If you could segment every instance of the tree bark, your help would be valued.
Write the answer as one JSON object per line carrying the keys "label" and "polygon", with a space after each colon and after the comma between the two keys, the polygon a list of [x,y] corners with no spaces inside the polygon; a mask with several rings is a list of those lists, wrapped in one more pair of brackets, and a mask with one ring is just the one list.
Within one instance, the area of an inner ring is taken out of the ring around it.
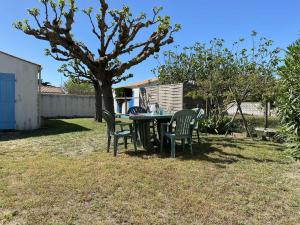
{"label": "tree bark", "polygon": [[115,113],[114,108],[114,102],[112,89],[112,85],[110,84],[106,84],[102,86],[103,99],[104,107],[107,110],[113,114]]}
{"label": "tree bark", "polygon": [[246,118],[244,116],[243,111],[242,113],[241,103],[237,101],[236,100],[237,106],[237,107],[241,115],[244,125],[245,128],[248,136],[252,138],[253,138],[252,135],[252,133],[250,132]]}
{"label": "tree bark", "polygon": [[99,83],[100,82],[94,81],[93,83],[95,91],[95,115],[94,117],[95,121],[100,122],[102,122],[102,108],[103,104],[102,97],[102,92],[101,87]]}
{"label": "tree bark", "polygon": [[264,124],[264,128],[267,129],[269,124],[268,123],[269,109],[269,105],[267,100],[265,103],[265,115]]}
{"label": "tree bark", "polygon": [[[230,122],[225,125],[228,126],[232,124],[236,117],[238,112],[238,107]],[[225,134],[225,136],[226,138],[229,132],[228,128]]]}

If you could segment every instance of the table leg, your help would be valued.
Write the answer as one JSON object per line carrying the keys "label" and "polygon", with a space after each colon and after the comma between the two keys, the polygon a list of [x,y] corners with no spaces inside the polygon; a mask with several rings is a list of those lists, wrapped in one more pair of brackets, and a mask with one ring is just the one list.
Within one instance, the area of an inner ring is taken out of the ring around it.
{"label": "table leg", "polygon": [[136,137],[137,143],[139,147],[142,146],[145,150],[149,150],[151,149],[150,136],[150,122],[145,120],[136,120],[133,122],[136,135]]}
{"label": "table leg", "polygon": [[148,121],[140,121],[139,126],[139,131],[141,139],[142,144],[144,148],[144,149],[149,150],[153,149],[152,148],[152,145],[150,141],[150,122]]}
{"label": "table leg", "polygon": [[135,136],[137,144],[140,148],[141,144],[141,138],[139,126],[136,120],[134,120],[133,123],[135,134],[136,138]]}

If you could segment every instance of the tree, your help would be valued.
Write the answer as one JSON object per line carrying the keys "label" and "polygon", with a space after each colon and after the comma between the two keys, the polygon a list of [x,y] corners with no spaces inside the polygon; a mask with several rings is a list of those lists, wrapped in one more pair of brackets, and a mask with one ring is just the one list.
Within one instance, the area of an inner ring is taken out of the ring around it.
{"label": "tree", "polygon": [[273,42],[266,38],[260,38],[259,42],[255,41],[256,33],[254,30],[251,35],[252,39],[252,48],[246,47],[242,48],[243,43],[246,39],[242,38],[232,44],[231,49],[227,48],[223,39],[213,39],[208,45],[197,43],[191,47],[185,48],[182,53],[176,53],[169,51],[164,54],[164,63],[159,65],[154,71],[160,79],[162,83],[175,82],[192,82],[196,87],[190,91],[190,95],[204,98],[207,103],[209,111],[208,115],[214,122],[216,126],[224,117],[228,109],[227,107],[229,103],[235,103],[237,106],[237,110],[228,126],[234,121],[237,113],[241,114],[245,128],[249,136],[251,136],[251,132],[249,128],[245,117],[242,110],[241,103],[246,100],[255,97],[262,101],[266,101],[272,98],[274,91],[274,78],[279,60],[278,55],[279,49],[272,46]]}
{"label": "tree", "polygon": [[90,83],[86,82],[82,82],[78,83],[74,82],[73,80],[69,78],[66,82],[65,82],[63,87],[66,92],[66,93],[76,95],[94,95],[94,91],[95,92],[93,87]]}
{"label": "tree", "polygon": [[291,155],[297,159],[300,159],[300,81],[300,38],[288,47],[284,61],[284,65],[280,68],[280,72],[279,89],[278,87],[279,92],[277,100],[278,111],[280,116],[283,127],[283,133],[289,145]]}
{"label": "tree", "polygon": [[[92,7],[82,10],[89,20],[91,25],[93,35],[99,40],[99,48],[95,51],[90,50],[87,45],[80,41],[76,40],[72,32],[74,25],[76,13],[79,11],[75,4],[75,0],[69,0],[67,4],[65,0],[40,0],[43,7],[44,15],[42,19],[41,9],[35,8],[29,9],[28,12],[36,22],[35,28],[29,24],[28,20],[19,21],[14,24],[17,29],[22,30],[25,34],[30,35],[40,40],[46,41],[50,44],[50,48],[46,50],[46,54],[61,62],[67,62],[64,66],[66,76],[74,76],[74,72],[78,69],[83,73],[75,74],[78,80],[88,80],[92,82],[94,86],[96,95],[98,116],[101,116],[101,103],[99,97],[103,94],[104,107],[108,110],[114,112],[112,85],[126,79],[133,75],[124,75],[125,71],[134,66],[142,62],[155,53],[160,51],[161,46],[173,43],[173,33],[180,29],[180,25],[170,26],[170,16],[159,17],[162,7],[155,7],[151,18],[147,19],[146,14],[142,13],[136,17],[133,16],[128,6],[124,6],[119,10],[110,10],[106,0],[99,0],[100,8],[94,15]],[[140,32],[151,27],[157,27],[146,40],[138,42],[134,42]],[[126,54],[135,54],[128,60],[124,62],[119,59]],[[67,74],[69,70],[71,73]]]}
{"label": "tree", "polygon": [[[251,34],[252,40],[252,47],[251,49],[239,47],[246,40],[243,38],[233,44],[232,51],[228,51],[228,61],[229,63],[227,73],[231,75],[229,81],[229,90],[232,97],[237,106],[237,110],[241,114],[244,125],[248,135],[252,137],[251,132],[248,127],[247,121],[242,111],[241,103],[248,98],[255,95],[266,104],[272,97],[275,86],[272,86],[277,69],[280,60],[278,56],[280,49],[273,47],[273,41],[264,37],[260,38],[258,42],[256,40],[257,33],[253,30]],[[235,114],[232,120],[234,120]]]}

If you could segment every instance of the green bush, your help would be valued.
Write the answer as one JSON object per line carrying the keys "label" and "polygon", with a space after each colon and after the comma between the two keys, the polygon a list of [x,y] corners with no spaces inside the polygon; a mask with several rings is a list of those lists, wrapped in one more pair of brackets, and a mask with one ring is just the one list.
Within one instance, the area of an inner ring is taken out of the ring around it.
{"label": "green bush", "polygon": [[227,117],[224,117],[222,120],[218,121],[216,121],[211,118],[203,118],[199,120],[199,128],[200,132],[212,134],[225,134],[226,132],[230,133],[234,132],[238,132],[243,129],[241,127],[241,126],[238,121],[235,121],[228,126],[228,124],[231,119]]}
{"label": "green bush", "polygon": [[282,127],[282,132],[288,144],[289,150],[292,156],[297,159],[300,159],[300,39],[299,39],[289,47],[284,61],[284,65],[280,69],[279,93],[277,101],[278,111],[281,119]]}

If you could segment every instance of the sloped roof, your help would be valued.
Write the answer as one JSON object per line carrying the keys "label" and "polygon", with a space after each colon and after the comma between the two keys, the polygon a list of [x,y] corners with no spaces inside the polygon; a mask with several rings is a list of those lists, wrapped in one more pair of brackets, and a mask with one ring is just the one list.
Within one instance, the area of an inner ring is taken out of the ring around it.
{"label": "sloped roof", "polygon": [[51,86],[41,85],[41,87],[40,92],[42,93],[57,94],[65,94],[64,90],[60,87]]}
{"label": "sloped roof", "polygon": [[27,60],[21,58],[10,54],[2,51],[0,49],[0,53],[13,58],[26,62],[32,64],[36,66],[40,67],[42,66],[38,64]]}
{"label": "sloped roof", "polygon": [[159,79],[156,77],[154,78],[153,78],[137,82],[130,83],[126,85],[122,86],[123,87],[130,88],[134,88],[147,86],[154,83],[157,83]]}

